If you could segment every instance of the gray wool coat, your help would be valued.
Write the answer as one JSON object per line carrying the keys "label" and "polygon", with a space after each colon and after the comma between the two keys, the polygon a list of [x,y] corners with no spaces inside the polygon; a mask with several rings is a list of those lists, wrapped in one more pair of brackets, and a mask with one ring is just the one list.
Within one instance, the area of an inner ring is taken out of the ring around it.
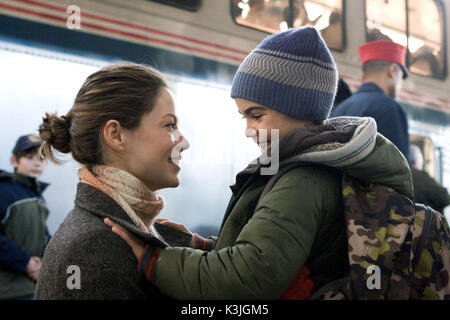
{"label": "gray wool coat", "polygon": [[140,277],[137,271],[137,261],[130,247],[103,222],[103,218],[107,217],[123,226],[146,242],[151,242],[160,247],[173,246],[189,246],[191,235],[167,227],[155,222],[154,226],[161,238],[159,239],[138,229],[125,212],[114,200],[104,193],[93,187],[84,183],[78,183],[74,209],[70,212],[50,241],[45,251],[36,290],[35,299],[40,300],[54,300],[79,299],[83,300],[128,299],[134,300],[151,299],[168,299],[156,288]]}

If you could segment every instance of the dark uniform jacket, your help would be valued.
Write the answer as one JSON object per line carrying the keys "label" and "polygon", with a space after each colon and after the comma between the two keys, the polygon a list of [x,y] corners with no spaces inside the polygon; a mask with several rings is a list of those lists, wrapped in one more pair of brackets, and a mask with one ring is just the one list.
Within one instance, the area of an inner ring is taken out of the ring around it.
{"label": "dark uniform jacket", "polygon": [[0,171],[0,299],[13,299],[33,295],[35,290],[35,283],[26,275],[25,270],[31,256],[42,257],[50,237],[46,223],[49,212],[41,193],[47,188],[48,184],[40,182],[34,178],[20,174]]}
{"label": "dark uniform jacket", "polygon": [[409,160],[409,142],[407,117],[406,113],[400,104],[386,94],[376,83],[367,82],[362,84],[353,96],[345,100],[331,112],[331,117],[346,116],[351,116],[370,117],[374,118],[377,124],[378,132],[391,141],[403,154]]}
{"label": "dark uniform jacket", "polygon": [[192,236],[186,233],[174,230],[158,223],[154,224],[157,231],[162,238],[158,239],[138,229],[122,208],[110,197],[96,188],[84,183],[78,184],[74,208],[64,220],[50,242],[45,252],[36,291],[36,299],[54,300],[79,299],[83,300],[126,299],[136,300],[149,299],[162,299],[166,298],[139,276],[137,270],[137,261],[130,247],[104,223],[103,218],[107,217],[123,226],[145,241],[153,242],[157,246],[164,247],[170,245],[188,246]]}

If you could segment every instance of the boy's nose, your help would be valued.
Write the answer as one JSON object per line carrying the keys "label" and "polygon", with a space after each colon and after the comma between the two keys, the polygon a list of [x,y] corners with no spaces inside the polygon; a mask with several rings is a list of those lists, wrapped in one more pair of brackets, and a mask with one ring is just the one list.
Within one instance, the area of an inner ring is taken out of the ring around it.
{"label": "boy's nose", "polygon": [[251,138],[255,136],[256,135],[256,131],[254,127],[253,126],[249,121],[246,122],[246,126],[245,133],[246,137]]}

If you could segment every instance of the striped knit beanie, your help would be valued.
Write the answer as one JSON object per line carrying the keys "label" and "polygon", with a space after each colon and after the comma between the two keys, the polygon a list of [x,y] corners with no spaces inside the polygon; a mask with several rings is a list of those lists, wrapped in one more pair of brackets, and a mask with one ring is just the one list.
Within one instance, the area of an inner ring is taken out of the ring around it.
{"label": "striped knit beanie", "polygon": [[267,37],[247,56],[240,66],[233,80],[231,92],[231,98],[243,98],[273,109],[295,118],[305,120],[313,120],[321,122],[328,118],[336,92],[338,80],[338,75],[335,62],[326,45],[317,30],[311,27],[304,27],[281,32]]}

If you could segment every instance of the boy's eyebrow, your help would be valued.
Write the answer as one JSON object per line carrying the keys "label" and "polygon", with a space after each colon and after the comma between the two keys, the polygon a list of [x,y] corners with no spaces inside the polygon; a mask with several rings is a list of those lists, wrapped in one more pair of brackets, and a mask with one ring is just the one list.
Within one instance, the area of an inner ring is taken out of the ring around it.
{"label": "boy's eyebrow", "polygon": [[[245,115],[249,115],[250,114],[254,111],[265,111],[266,109],[265,107],[259,106],[252,106],[248,108],[244,111]],[[239,113],[243,114],[240,112],[239,112]]]}

